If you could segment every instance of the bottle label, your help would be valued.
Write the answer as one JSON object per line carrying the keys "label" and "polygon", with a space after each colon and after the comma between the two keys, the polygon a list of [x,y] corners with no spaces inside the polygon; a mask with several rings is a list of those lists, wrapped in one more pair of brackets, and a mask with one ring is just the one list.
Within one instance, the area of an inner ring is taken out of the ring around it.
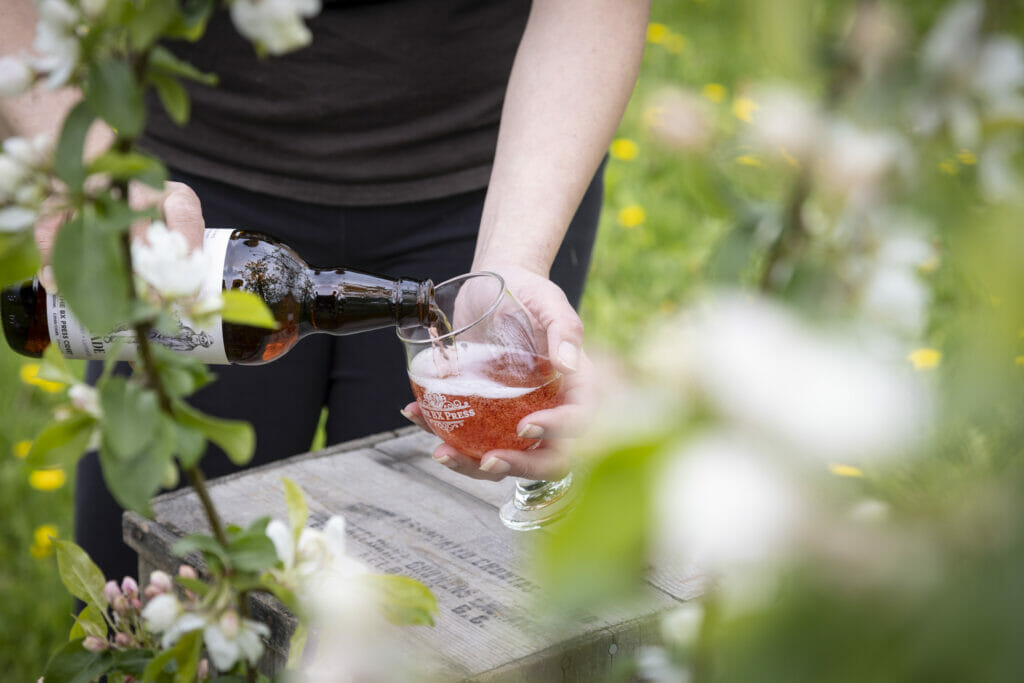
{"label": "bottle label", "polygon": [[[128,323],[120,325],[106,335],[95,335],[85,329],[74,316],[64,299],[58,295],[47,295],[47,318],[51,341],[56,344],[65,357],[78,359],[97,360],[105,358],[114,346],[118,347],[116,360],[129,361],[137,358],[137,346],[135,332]],[[208,364],[227,364],[220,315],[212,315],[205,319],[206,325],[198,325],[184,316],[177,316],[177,328],[173,333],[154,329],[149,334],[150,340],[174,351],[197,359]],[[199,300],[222,291],[223,270],[228,242],[233,231],[229,229],[205,229],[203,249],[206,254],[207,273],[198,297]]]}

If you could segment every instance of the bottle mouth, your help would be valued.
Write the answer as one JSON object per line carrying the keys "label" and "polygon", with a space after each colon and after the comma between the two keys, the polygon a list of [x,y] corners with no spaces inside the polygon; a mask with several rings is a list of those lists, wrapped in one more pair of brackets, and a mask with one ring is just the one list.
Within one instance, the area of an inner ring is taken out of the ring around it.
{"label": "bottle mouth", "polygon": [[[429,326],[420,323],[404,326],[400,326],[396,329],[397,335],[402,342],[412,345],[417,344],[428,345],[434,343],[447,341],[477,326],[489,318],[497,310],[506,291],[505,281],[500,275],[491,271],[477,271],[456,276],[433,286],[434,301],[438,302],[441,298],[438,293],[445,295],[445,303],[449,303],[447,299],[447,290],[455,287],[450,303],[454,306],[454,302],[465,283],[476,278],[490,278],[496,283],[497,289],[493,299],[474,320],[442,334],[431,336]],[[443,315],[450,316],[452,312],[452,306],[437,305]]]}

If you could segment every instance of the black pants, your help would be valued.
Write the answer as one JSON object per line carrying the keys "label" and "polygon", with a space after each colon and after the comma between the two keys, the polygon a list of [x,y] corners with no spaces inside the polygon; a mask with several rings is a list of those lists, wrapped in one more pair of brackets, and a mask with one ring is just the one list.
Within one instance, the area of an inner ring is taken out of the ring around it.
{"label": "black pants", "polygon": [[[251,465],[260,465],[309,450],[322,408],[327,406],[326,443],[332,444],[410,424],[398,412],[413,398],[405,371],[403,351],[392,328],[348,336],[314,335],[303,340],[283,358],[262,367],[212,366],[218,379],[195,394],[189,401],[205,413],[252,422],[258,442]],[[201,199],[206,222],[209,227],[244,228],[267,233],[292,246],[311,266],[346,267],[384,275],[429,278],[439,282],[470,270],[485,191],[417,203],[379,207],[330,207],[307,204],[255,193],[199,177],[176,172],[175,178],[189,184]],[[121,509],[106,490],[95,453],[89,453],[78,464],[75,494],[75,534],[77,542],[91,555],[108,579],[137,574],[137,555],[121,541]],[[602,166],[586,193],[551,270],[552,280],[561,286],[574,306],[578,305],[590,259],[602,200]],[[238,470],[219,449],[211,445],[200,466],[208,478],[220,476]],[[90,364],[86,374],[91,382],[99,375],[99,363]]]}

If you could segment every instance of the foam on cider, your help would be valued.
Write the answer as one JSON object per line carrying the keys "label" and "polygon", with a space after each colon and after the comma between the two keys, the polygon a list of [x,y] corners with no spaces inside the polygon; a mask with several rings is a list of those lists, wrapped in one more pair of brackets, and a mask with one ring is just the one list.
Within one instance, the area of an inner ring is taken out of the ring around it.
{"label": "foam on cider", "polygon": [[485,370],[492,365],[494,360],[507,357],[508,351],[498,345],[467,342],[458,342],[457,347],[457,373],[445,374],[452,363],[443,358],[440,350],[434,347],[425,348],[414,357],[409,366],[410,379],[420,385],[426,392],[500,399],[514,398],[528,393],[552,378],[546,376],[542,382],[535,382],[527,386],[509,386],[488,375]]}

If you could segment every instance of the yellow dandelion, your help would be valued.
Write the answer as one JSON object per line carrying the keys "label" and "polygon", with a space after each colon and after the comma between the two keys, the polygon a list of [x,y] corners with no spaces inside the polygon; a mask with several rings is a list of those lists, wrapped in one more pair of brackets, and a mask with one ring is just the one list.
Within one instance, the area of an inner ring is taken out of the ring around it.
{"label": "yellow dandelion", "polygon": [[58,530],[56,526],[51,524],[45,524],[36,528],[33,533],[33,543],[30,548],[30,552],[33,557],[40,559],[49,555],[53,552],[53,539],[58,537]]}
{"label": "yellow dandelion", "polygon": [[977,158],[975,154],[969,150],[963,148],[957,155],[957,159],[961,164],[969,166],[977,164]]}
{"label": "yellow dandelion", "polygon": [[942,354],[939,350],[931,348],[919,348],[910,353],[907,358],[916,370],[928,370],[936,368],[940,363],[942,358]]}
{"label": "yellow dandelion", "polygon": [[653,22],[648,25],[646,37],[647,37],[647,41],[656,44],[662,44],[671,33],[670,29],[665,24]]}
{"label": "yellow dandelion", "polygon": [[664,40],[664,46],[667,51],[672,54],[679,54],[686,48],[686,40],[684,36],[680,34],[672,32]]}
{"label": "yellow dandelion", "polygon": [[958,168],[955,161],[951,159],[947,159],[939,163],[938,166],[939,170],[944,174],[952,176],[957,175],[958,171]]}
{"label": "yellow dandelion", "polygon": [[734,160],[741,165],[752,167],[763,167],[764,163],[757,157],[753,155],[741,155]]}
{"label": "yellow dandelion", "polygon": [[709,83],[704,85],[701,92],[704,97],[717,104],[723,102],[727,96],[727,89],[722,84],[716,83]]}
{"label": "yellow dandelion", "polygon": [[19,370],[20,378],[24,383],[38,387],[44,391],[50,393],[54,393],[60,391],[64,388],[64,384],[39,378],[40,365],[37,363],[24,363]]}
{"label": "yellow dandelion", "polygon": [[850,465],[835,463],[829,464],[829,471],[833,474],[839,476],[856,478],[863,477],[864,475],[863,471],[858,467]]}
{"label": "yellow dandelion", "polygon": [[1015,364],[1019,366],[1024,367],[1024,355],[1020,355],[1015,358]]}
{"label": "yellow dandelion", "polygon": [[64,485],[66,481],[66,475],[63,469],[57,468],[51,469],[41,469],[33,470],[29,475],[29,483],[32,488],[41,491],[52,491],[58,489]]}
{"label": "yellow dandelion", "polygon": [[32,441],[28,440],[20,440],[13,445],[12,450],[14,456],[20,459],[25,459],[31,450],[32,445]]}
{"label": "yellow dandelion", "polygon": [[747,123],[752,123],[754,113],[758,108],[758,104],[753,100],[746,97],[739,97],[734,99],[732,107],[733,113],[739,119]]}
{"label": "yellow dandelion", "polygon": [[627,161],[635,159],[638,154],[639,149],[637,144],[632,140],[625,138],[619,138],[614,140],[611,144],[609,152],[612,157],[619,160]]}
{"label": "yellow dandelion", "polygon": [[920,273],[927,274],[935,272],[940,267],[941,260],[938,254],[934,254],[925,261],[919,264],[917,268]]}
{"label": "yellow dandelion", "polygon": [[646,212],[642,206],[633,204],[625,207],[620,210],[618,214],[618,221],[621,226],[625,228],[634,228],[643,224],[646,219]]}

